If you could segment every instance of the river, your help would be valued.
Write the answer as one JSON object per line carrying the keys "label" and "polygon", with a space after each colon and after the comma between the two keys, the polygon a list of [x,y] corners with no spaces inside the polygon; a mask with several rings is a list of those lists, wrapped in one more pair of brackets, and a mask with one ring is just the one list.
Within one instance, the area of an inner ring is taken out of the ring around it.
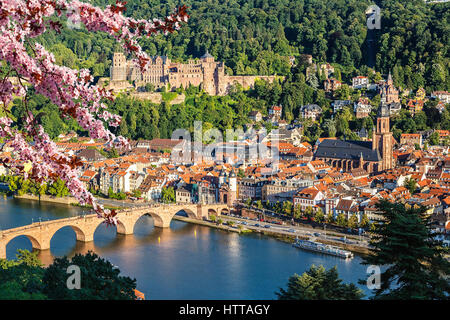
{"label": "river", "polygon": [[[288,278],[294,273],[301,274],[313,264],[323,265],[327,268],[337,266],[340,277],[346,282],[357,283],[358,279],[366,278],[366,267],[360,264],[361,260],[359,256],[347,261],[336,257],[313,253],[297,249],[288,244],[260,234],[239,234],[174,220],[168,229],[154,228],[152,217],[144,216],[136,223],[134,235],[125,236],[117,235],[114,227],[99,226],[95,233],[93,243],[81,243],[76,241],[74,230],[69,227],[60,229],[51,240],[51,249],[40,252],[39,257],[46,266],[51,263],[53,258],[64,255],[71,256],[78,252],[83,253],[92,250],[121,269],[122,274],[137,279],[137,288],[145,294],[148,299],[276,299],[275,291],[286,286]],[[6,229],[24,225],[41,220],[57,219],[81,214],[84,210],[78,207],[24,200],[0,198],[0,229]],[[17,249],[31,249],[31,242],[25,237],[17,237],[7,245],[7,259],[13,259]],[[364,286],[358,286],[369,296],[371,292]]]}

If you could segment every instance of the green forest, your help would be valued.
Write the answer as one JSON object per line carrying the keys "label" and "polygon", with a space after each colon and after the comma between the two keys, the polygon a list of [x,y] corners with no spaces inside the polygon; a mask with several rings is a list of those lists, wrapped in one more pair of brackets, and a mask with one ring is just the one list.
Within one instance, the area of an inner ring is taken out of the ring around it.
{"label": "green forest", "polygon": [[[283,118],[290,122],[300,120],[300,109],[303,105],[315,103],[324,110],[318,122],[305,124],[305,139],[311,142],[322,136],[335,136],[343,138],[359,139],[355,133],[365,126],[370,136],[376,113],[365,119],[356,119],[353,111],[345,108],[333,116],[331,105],[332,99],[358,99],[364,92],[353,90],[346,84],[330,97],[322,88],[323,75],[317,74],[306,79],[307,63],[301,54],[311,54],[315,63],[330,62],[335,68],[334,77],[347,83],[356,75],[368,75],[372,81],[391,71],[396,87],[413,89],[412,98],[417,88],[424,87],[428,94],[434,90],[450,90],[449,64],[450,4],[426,4],[422,1],[404,0],[376,1],[382,9],[381,30],[377,30],[378,48],[375,61],[376,74],[367,65],[367,31],[365,11],[371,2],[358,0],[277,0],[167,1],[137,0],[128,3],[126,14],[138,18],[149,18],[168,15],[179,4],[188,4],[191,18],[179,31],[167,36],[160,35],[142,40],[141,45],[151,55],[166,55],[180,61],[201,56],[206,50],[225,63],[229,74],[276,74],[284,76],[284,80],[271,83],[257,81],[252,89],[245,91],[237,85],[227,96],[210,96],[196,87],[178,88],[175,92],[186,95],[185,103],[175,105],[169,104],[175,93],[162,93],[163,101],[159,104],[134,99],[129,95],[120,93],[115,101],[109,103],[111,110],[125,118],[115,132],[132,139],[170,138],[174,129],[183,128],[193,131],[193,121],[203,120],[203,131],[213,127],[223,130],[230,128],[245,128],[250,111],[258,110],[266,116],[271,105],[283,105]],[[116,41],[102,33],[89,33],[82,29],[64,28],[61,34],[47,32],[38,40],[54,53],[58,63],[75,68],[89,68],[97,78],[109,75],[110,59],[120,46]],[[412,117],[406,109],[390,121],[396,140],[402,133],[413,133],[419,130],[450,128],[450,111],[448,107],[440,114],[435,107],[436,101],[428,101],[422,111]],[[73,119],[63,120],[58,116],[58,108],[42,96],[32,95],[29,105],[52,138],[72,130],[83,133]],[[22,102],[16,99],[10,108],[19,128],[25,111]],[[371,101],[375,111],[380,102],[380,95],[375,95]],[[93,0],[94,4],[102,6],[115,1]],[[297,58],[294,66],[289,65],[289,55]],[[270,122],[255,125],[265,125],[268,130],[273,126]]]}
{"label": "green forest", "polygon": [[[227,96],[211,96],[202,91],[199,87],[177,88],[176,93],[185,95],[185,102],[171,105],[170,101],[174,96],[162,94],[163,100],[159,105],[147,100],[134,99],[131,94],[120,93],[113,102],[108,102],[111,111],[123,117],[119,128],[111,128],[116,133],[134,140],[160,138],[171,138],[175,129],[186,129],[193,133],[194,121],[202,121],[202,129],[205,131],[214,127],[223,132],[230,128],[246,130],[252,121],[248,118],[250,111],[257,110],[267,117],[271,105],[283,104],[283,116],[288,122],[297,121],[303,123],[305,140],[313,144],[320,137],[336,137],[354,140],[360,140],[356,133],[364,127],[370,136],[376,117],[376,108],[380,103],[380,96],[376,95],[370,102],[375,106],[370,117],[357,119],[352,109],[347,106],[334,115],[330,99],[326,97],[324,90],[312,87],[305,81],[304,64],[292,69],[292,73],[283,82],[277,81],[271,84],[264,81],[257,80],[253,89],[245,91],[237,85]],[[438,101],[430,100],[425,103],[423,111],[417,113],[413,118],[405,108],[391,118],[391,129],[396,139],[403,133],[415,133],[419,130],[450,129],[450,104],[440,113],[435,107]],[[72,118],[63,120],[58,116],[58,108],[42,95],[32,95],[28,104],[52,139],[56,139],[59,135],[73,130],[82,135],[86,135]],[[301,120],[300,109],[302,105],[316,103],[322,108],[323,112],[319,119],[315,122]],[[12,116],[17,120],[16,125],[21,128],[21,122],[26,110],[21,99],[14,99],[11,109]],[[361,94],[360,90],[351,91],[347,89],[336,92],[335,97],[344,94],[356,100]],[[253,128],[258,129],[263,126],[269,131],[274,127],[272,122],[255,123]],[[434,140],[429,144],[437,144]]]}
{"label": "green forest", "polygon": [[[339,67],[345,82],[357,74],[367,74],[367,31],[365,11],[373,2],[362,0],[214,0],[201,1],[197,0],[135,0],[128,2],[125,14],[137,18],[163,17],[170,13],[176,6],[184,4],[189,7],[190,20],[181,30],[167,36],[161,35],[141,40],[141,45],[149,55],[166,55],[172,59],[182,61],[200,56],[207,50],[218,60],[225,62],[228,74],[243,75],[286,75],[290,74],[289,56],[298,57],[302,54],[311,54],[315,62],[329,62]],[[421,0],[376,0],[382,11],[381,30],[377,31],[377,46],[375,70],[383,74],[393,71],[395,85],[412,89],[424,87],[428,92],[432,90],[449,90],[450,86],[448,45],[450,38],[450,15],[449,4],[426,4]],[[108,76],[113,52],[119,49],[119,45],[111,38],[101,33],[92,34],[82,30],[65,28],[61,34],[47,33],[39,40],[57,56],[58,61],[68,66],[89,68],[95,76]],[[95,5],[104,6],[116,0],[92,0]]]}

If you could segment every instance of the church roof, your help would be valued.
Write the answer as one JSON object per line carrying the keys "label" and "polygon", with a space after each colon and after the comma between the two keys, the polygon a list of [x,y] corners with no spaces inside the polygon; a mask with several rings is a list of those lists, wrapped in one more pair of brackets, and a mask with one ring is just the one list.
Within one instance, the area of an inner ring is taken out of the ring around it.
{"label": "church roof", "polygon": [[380,161],[381,157],[378,150],[372,150],[372,143],[364,141],[347,141],[339,140],[325,139],[319,145],[315,154],[315,157],[328,158],[344,159],[355,160],[359,160],[362,153],[364,161]]}

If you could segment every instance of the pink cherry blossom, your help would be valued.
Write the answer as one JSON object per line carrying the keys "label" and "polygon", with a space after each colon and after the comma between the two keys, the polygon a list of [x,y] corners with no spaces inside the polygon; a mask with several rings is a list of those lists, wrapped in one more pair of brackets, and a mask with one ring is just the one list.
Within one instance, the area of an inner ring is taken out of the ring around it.
{"label": "pink cherry blossom", "polygon": [[[92,205],[95,212],[109,224],[117,224],[116,213],[98,204],[79,179],[79,161],[60,152],[55,144],[36,121],[31,112],[27,112],[24,130],[12,129],[13,124],[7,107],[14,97],[21,97],[26,108],[28,87],[33,86],[37,94],[42,94],[59,107],[61,117],[74,117],[81,127],[86,130],[92,138],[104,140],[106,144],[122,150],[128,147],[128,141],[123,137],[116,137],[105,125],[117,127],[120,123],[120,117],[107,111],[105,101],[114,99],[112,93],[93,84],[93,79],[88,69],[76,70],[55,64],[54,55],[46,50],[42,45],[29,40],[40,35],[49,29],[60,30],[63,26],[58,22],[53,21],[51,17],[66,17],[73,23],[80,22],[91,32],[101,31],[109,34],[122,44],[127,53],[134,55],[134,59],[143,72],[147,69],[150,60],[137,43],[137,38],[179,30],[181,22],[187,22],[189,17],[184,6],[165,19],[137,20],[122,15],[126,2],[117,0],[115,5],[110,5],[105,10],[77,0],[0,0],[0,63],[7,66],[8,73],[0,75],[0,106],[7,115],[0,118],[0,137],[14,150],[12,162],[7,159],[0,159],[2,163],[15,173],[40,182],[49,182],[61,178],[66,184],[72,195],[78,199],[80,203]],[[23,167],[26,162],[32,162],[32,169],[28,171]],[[12,84],[11,77],[18,79],[19,84]]]}

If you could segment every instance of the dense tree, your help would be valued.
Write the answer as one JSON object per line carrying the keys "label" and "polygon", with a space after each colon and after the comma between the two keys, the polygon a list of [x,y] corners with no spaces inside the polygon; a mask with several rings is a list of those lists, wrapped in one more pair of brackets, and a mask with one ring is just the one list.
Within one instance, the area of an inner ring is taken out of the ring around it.
{"label": "dense tree", "polygon": [[417,188],[417,184],[415,180],[413,179],[409,179],[405,181],[404,186],[404,187],[408,189],[411,194],[414,194]]}
{"label": "dense tree", "polygon": [[[370,243],[370,250],[372,254],[364,256],[364,264],[374,265],[387,268],[381,274],[380,288],[375,290],[374,299],[449,299],[450,287],[448,280],[450,273],[450,263],[443,256],[443,251],[439,242],[435,240],[430,227],[430,218],[425,215],[426,208],[422,207],[416,208],[408,207],[400,203],[393,203],[383,200],[376,205],[384,220],[375,225]],[[366,283],[362,279],[360,283]]]}
{"label": "dense tree", "polygon": [[357,288],[354,284],[344,284],[338,275],[337,268],[335,267],[327,270],[322,266],[317,267],[312,264],[311,268],[300,276],[295,274],[288,279],[287,289],[280,288],[279,292],[275,292],[279,300],[359,300],[364,296],[361,290]]}
{"label": "dense tree", "polygon": [[336,221],[337,225],[341,226],[342,227],[346,227],[347,225],[347,220],[344,214],[342,213],[341,213],[336,217]]}
{"label": "dense tree", "polygon": [[319,208],[316,212],[314,218],[315,221],[319,223],[320,223],[324,222],[325,218],[324,214],[322,210],[322,209]]}
{"label": "dense tree", "polygon": [[[365,11],[372,2],[356,0],[336,0],[331,2],[323,0],[278,0],[270,3],[265,1],[226,0],[219,2],[188,0],[182,2],[138,0],[127,3],[126,15],[141,18],[167,15],[178,3],[188,5],[191,18],[188,25],[173,34],[140,40],[140,43],[149,55],[166,55],[178,61],[201,56],[206,49],[220,61],[224,61],[230,74],[266,75],[270,74],[289,75],[290,67],[288,56],[295,56],[297,64],[303,64],[301,54],[310,54],[319,62],[326,61],[343,66],[334,75],[339,80],[349,80],[356,69],[367,70],[366,45],[367,30]],[[449,13],[445,4],[428,5],[418,1],[384,0],[377,4],[383,9],[383,28],[377,32],[376,61],[377,74],[366,73],[376,80],[381,78],[380,72],[385,74],[392,70],[396,86],[414,88],[424,87],[428,90],[448,90],[450,84],[448,67],[449,59],[446,47],[449,39],[449,33],[445,23],[448,19]],[[85,67],[91,70],[95,76],[108,76],[112,55],[116,48],[114,40],[102,34],[90,34],[83,29],[64,29],[61,34],[49,33],[39,40],[50,48],[61,63],[77,68]],[[115,1],[105,0],[94,0],[94,4],[103,6]],[[324,75],[313,75],[316,80]],[[412,25],[411,20],[419,21]]]}
{"label": "dense tree", "polygon": [[44,272],[41,263],[37,257],[37,252],[32,253],[26,250],[20,250],[19,248],[16,260],[12,260],[0,259],[0,300],[40,300],[48,298],[41,290],[42,286],[42,277]]}
{"label": "dense tree", "polygon": [[166,187],[162,188],[161,198],[164,203],[175,203],[176,200],[174,188],[172,187]]}
{"label": "dense tree", "polygon": [[357,228],[358,226],[358,218],[356,214],[353,214],[348,220],[348,227],[351,228]]}
{"label": "dense tree", "polygon": [[[66,300],[131,300],[136,299],[134,291],[136,287],[136,280],[120,275],[120,270],[108,261],[100,257],[92,252],[90,252],[85,255],[77,254],[70,260],[66,257],[60,258],[56,258],[52,264],[46,269],[42,279],[43,285],[43,292],[47,295],[49,299]],[[66,283],[68,278],[67,269],[72,265],[80,267],[80,289],[74,290],[69,289]]]}
{"label": "dense tree", "polygon": [[367,229],[369,227],[370,221],[367,215],[367,214],[364,213],[362,217],[361,216],[361,220],[359,226],[362,228]]}

